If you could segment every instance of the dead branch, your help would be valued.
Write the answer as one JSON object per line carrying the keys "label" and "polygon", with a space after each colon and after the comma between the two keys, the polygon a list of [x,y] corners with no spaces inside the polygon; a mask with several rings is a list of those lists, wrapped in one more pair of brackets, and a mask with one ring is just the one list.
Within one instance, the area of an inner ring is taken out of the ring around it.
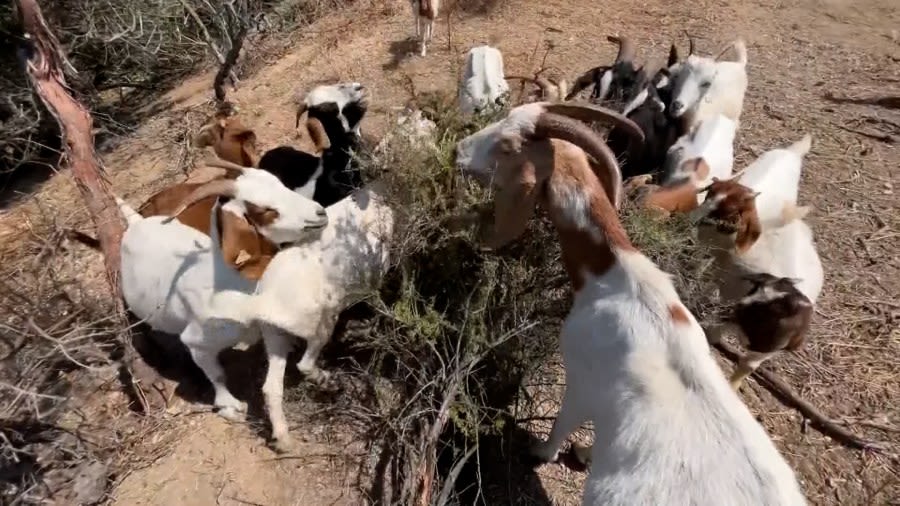
{"label": "dead branch", "polygon": [[[882,443],[870,441],[854,434],[841,426],[840,422],[835,421],[824,414],[817,408],[794,392],[788,385],[775,374],[767,369],[756,369],[753,374],[761,384],[783,403],[799,411],[819,431],[844,445],[852,448],[864,450],[883,451],[885,447]],[[715,345],[722,354],[735,363],[740,359],[740,353],[725,342],[720,342]]]}
{"label": "dead branch", "polygon": [[[218,46],[194,8],[185,0],[181,0],[181,4],[199,27],[206,43],[216,58],[220,65],[225,65],[226,60]],[[235,86],[238,84],[238,80],[233,71],[229,69],[228,72],[229,77]]]}
{"label": "dead branch", "polygon": [[21,52],[28,77],[41,100],[60,125],[64,148],[63,162],[69,167],[98,232],[98,237],[104,256],[107,277],[116,302],[120,305],[118,278],[120,258],[120,245],[123,229],[117,206],[110,192],[105,172],[94,151],[92,132],[92,118],[86,109],[69,94],[62,67],[68,64],[56,38],[47,25],[36,0],[17,0],[19,19],[25,32],[25,50]]}
{"label": "dead branch", "polygon": [[[59,124],[64,147],[63,163],[67,164],[98,232],[97,236],[103,253],[107,277],[118,317],[124,317],[123,305],[118,278],[120,267],[120,247],[123,230],[118,208],[110,191],[106,175],[94,149],[92,133],[92,118],[86,109],[69,94],[63,71],[63,65],[71,67],[61,49],[58,41],[47,25],[36,0],[17,0],[19,19],[25,33],[25,44],[21,55],[29,79],[41,100]],[[142,402],[142,407],[147,411],[147,406],[140,383],[156,375],[147,373],[135,375],[133,371],[151,371],[136,352],[129,341],[126,345],[122,365],[125,369],[124,374],[129,380],[129,387]]]}
{"label": "dead branch", "polygon": [[[241,21],[241,25],[237,33],[231,37],[231,46],[226,56],[215,77],[213,86],[216,99],[219,102],[224,102],[226,95],[224,88],[224,83],[226,76],[233,75],[233,68],[237,60],[243,44],[244,39],[248,31],[247,23]],[[232,76],[232,82],[236,84],[237,82]]]}
{"label": "dead branch", "polygon": [[864,105],[874,105],[886,108],[895,109],[900,109],[900,96],[865,97],[837,97],[831,92],[827,92],[824,96],[825,99],[835,103],[846,103]]}
{"label": "dead branch", "polygon": [[898,137],[890,134],[882,133],[875,133],[857,129],[846,127],[842,125],[837,125],[840,129],[863,136],[869,138],[890,144],[894,144],[898,142]]}

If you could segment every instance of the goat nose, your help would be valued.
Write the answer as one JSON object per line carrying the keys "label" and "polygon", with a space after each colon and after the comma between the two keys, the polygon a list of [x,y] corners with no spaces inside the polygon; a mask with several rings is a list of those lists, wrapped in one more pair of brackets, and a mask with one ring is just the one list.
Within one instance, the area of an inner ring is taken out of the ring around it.
{"label": "goat nose", "polygon": [[321,207],[316,211],[317,216],[322,217],[326,217],[327,215],[327,213],[325,209]]}
{"label": "goat nose", "polygon": [[672,107],[673,111],[680,111],[684,107],[682,102],[676,100],[672,102]]}

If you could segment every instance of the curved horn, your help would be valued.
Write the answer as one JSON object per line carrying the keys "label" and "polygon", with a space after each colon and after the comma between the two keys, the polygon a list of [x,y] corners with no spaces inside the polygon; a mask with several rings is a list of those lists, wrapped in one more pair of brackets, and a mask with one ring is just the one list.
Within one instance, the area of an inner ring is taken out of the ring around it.
{"label": "curved horn", "polygon": [[165,219],[163,223],[168,223],[179,215],[192,205],[205,198],[212,196],[222,196],[235,197],[237,191],[237,187],[235,181],[230,179],[215,179],[197,188],[186,197],[172,215]]}
{"label": "curved horn", "polygon": [[644,133],[638,125],[620,113],[606,108],[589,104],[553,103],[545,103],[544,110],[549,113],[558,114],[582,121],[588,122],[601,121],[611,121],[626,131],[636,145],[636,147],[641,147],[645,139]]}
{"label": "curved horn", "polygon": [[305,101],[304,101],[302,102],[301,102],[297,109],[295,120],[295,129],[299,127],[300,121],[301,116],[305,113],[308,107]]}
{"label": "curved horn", "polygon": [[632,42],[627,37],[607,36],[607,41],[618,44],[619,50],[614,63],[626,62],[624,61],[632,62],[636,53]]}
{"label": "curved horn", "polygon": [[688,35],[689,45],[689,51],[688,56],[693,55],[695,49],[695,45],[693,37],[689,36]]}
{"label": "curved horn", "polygon": [[204,162],[207,166],[224,169],[226,172],[226,178],[233,179],[243,174],[246,168],[232,162],[215,157],[209,157],[204,160]]}
{"label": "curved horn", "polygon": [[321,122],[316,118],[308,118],[306,124],[309,135],[315,146],[317,151],[321,152],[331,147],[330,140]]}
{"label": "curved horn", "polygon": [[560,139],[571,143],[582,149],[596,160],[601,168],[601,171],[594,171],[606,193],[608,198],[615,208],[619,208],[622,191],[622,175],[615,156],[602,138],[587,125],[568,116],[546,111],[538,117],[535,123],[535,135],[539,137]]}

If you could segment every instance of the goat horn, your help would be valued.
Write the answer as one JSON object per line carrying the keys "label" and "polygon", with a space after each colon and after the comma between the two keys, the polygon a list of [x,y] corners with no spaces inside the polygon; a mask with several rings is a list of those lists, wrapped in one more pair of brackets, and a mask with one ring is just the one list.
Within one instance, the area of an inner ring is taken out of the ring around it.
{"label": "goat horn", "polygon": [[619,50],[614,63],[618,63],[626,61],[633,61],[635,54],[635,50],[631,40],[625,37],[610,36],[606,37],[608,41],[619,45]]}
{"label": "goat horn", "polygon": [[602,168],[604,172],[595,172],[613,206],[619,208],[622,190],[622,177],[620,169],[614,154],[600,136],[585,124],[569,116],[548,111],[539,116],[535,124],[535,135],[540,137],[561,139],[576,145],[594,158]]}
{"label": "goat horn", "polygon": [[230,179],[215,179],[197,188],[186,197],[172,215],[165,219],[163,223],[168,223],[185,211],[187,208],[203,199],[212,196],[222,196],[235,197],[237,191],[237,187],[235,181]]}
{"label": "goat horn", "polygon": [[603,121],[611,121],[626,131],[633,141],[637,143],[639,147],[643,145],[646,136],[638,125],[620,113],[604,107],[588,104],[547,103],[543,106],[546,112],[565,116],[582,121],[588,122]]}
{"label": "goat horn", "polygon": [[316,147],[317,151],[321,152],[331,147],[330,139],[321,122],[316,118],[308,118],[306,124],[310,137]]}
{"label": "goat horn", "polygon": [[737,181],[743,174],[746,170],[746,168],[745,168],[736,172],[730,177],[725,180],[727,181]]}
{"label": "goat horn", "polygon": [[300,121],[301,116],[305,113],[308,107],[304,100],[299,106],[298,106],[295,119],[295,129],[299,127]]}
{"label": "goat horn", "polygon": [[226,178],[233,179],[243,174],[246,168],[242,166],[226,160],[221,159],[217,157],[208,157],[204,162],[207,166],[224,169],[226,172]]}

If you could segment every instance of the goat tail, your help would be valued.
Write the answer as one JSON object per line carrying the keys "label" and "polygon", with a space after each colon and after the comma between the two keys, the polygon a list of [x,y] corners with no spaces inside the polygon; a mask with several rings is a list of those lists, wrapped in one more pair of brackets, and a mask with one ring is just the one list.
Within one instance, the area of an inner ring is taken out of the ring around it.
{"label": "goat tail", "polygon": [[136,223],[144,218],[138,213],[128,204],[123,200],[117,196],[115,196],[115,199],[120,211],[128,226],[130,226],[135,223]]}
{"label": "goat tail", "polygon": [[742,65],[746,65],[748,61],[747,49],[745,41],[741,38],[739,38],[734,41],[733,45],[735,52],[737,56],[737,62]]}
{"label": "goat tail", "polygon": [[812,138],[811,134],[806,133],[803,138],[796,142],[790,145],[787,149],[795,153],[799,156],[802,157],[809,153],[811,148]]}

